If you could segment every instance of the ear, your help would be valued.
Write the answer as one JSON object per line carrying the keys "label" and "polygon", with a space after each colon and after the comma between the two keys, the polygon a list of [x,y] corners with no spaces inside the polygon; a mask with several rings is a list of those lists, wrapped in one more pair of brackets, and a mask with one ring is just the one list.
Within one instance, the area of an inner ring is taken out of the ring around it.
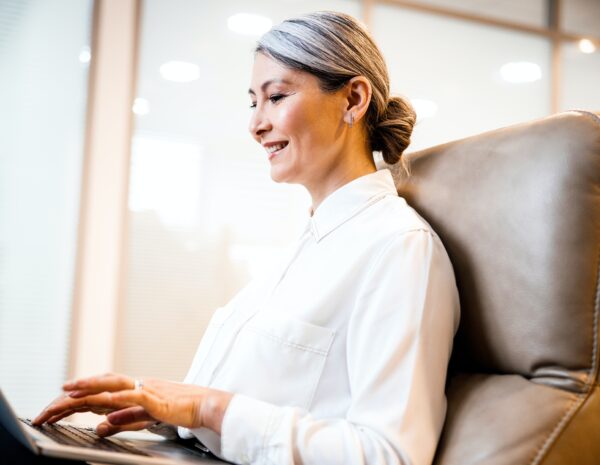
{"label": "ear", "polygon": [[363,118],[366,113],[370,103],[372,94],[372,88],[368,79],[363,76],[357,76],[352,78],[348,81],[346,89],[347,89],[347,105],[345,110],[344,121],[350,125],[358,123]]}

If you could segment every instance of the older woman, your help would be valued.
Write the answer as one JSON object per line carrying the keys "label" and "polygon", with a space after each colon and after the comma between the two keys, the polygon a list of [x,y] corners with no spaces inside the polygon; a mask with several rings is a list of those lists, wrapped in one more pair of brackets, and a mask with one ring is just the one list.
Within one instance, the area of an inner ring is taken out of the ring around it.
{"label": "older woman", "polygon": [[34,422],[55,422],[74,412],[88,410],[109,414],[96,430],[102,435],[160,425],[178,429],[180,437],[196,437],[217,455],[233,462],[297,464],[404,464],[423,465],[431,463],[445,416],[444,380],[459,313],[457,292],[451,264],[440,240],[428,224],[398,195],[389,169],[377,171],[372,153],[378,150],[389,165],[400,161],[416,119],[413,110],[402,98],[389,96],[389,79],[383,57],[367,31],[352,17],[335,12],[320,12],[282,22],[258,41],[249,92],[253,111],[248,130],[265,149],[274,181],[302,184],[312,196],[312,207],[306,230],[282,265],[261,279],[254,280],[229,303],[215,313],[203,337],[184,384],[154,379],[135,380],[115,373],[69,382],[63,386],[68,395],[49,405]]}

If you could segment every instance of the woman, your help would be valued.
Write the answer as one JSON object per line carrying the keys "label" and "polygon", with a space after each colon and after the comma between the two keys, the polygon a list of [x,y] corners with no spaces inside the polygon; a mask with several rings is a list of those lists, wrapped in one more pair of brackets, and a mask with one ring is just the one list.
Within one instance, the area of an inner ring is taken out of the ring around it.
{"label": "woman", "polygon": [[377,45],[357,21],[342,13],[320,12],[282,22],[258,41],[249,93],[253,110],[249,129],[255,140],[265,148],[274,181],[303,184],[313,199],[308,227],[281,268],[247,286],[226,306],[215,313],[202,340],[184,384],[146,378],[143,382],[125,376],[112,374],[65,383],[66,396],[52,403],[34,422],[54,422],[76,411],[112,412],[96,429],[100,435],[145,428],[157,423],[178,426],[179,436],[196,437],[216,454],[231,462],[327,464],[431,464],[445,415],[444,385],[452,341],[458,320],[458,299],[452,268],[441,242],[427,223],[398,196],[390,172],[376,169],[372,151],[380,151],[388,164],[397,163],[408,143],[416,115],[400,97],[390,97],[387,70]]}

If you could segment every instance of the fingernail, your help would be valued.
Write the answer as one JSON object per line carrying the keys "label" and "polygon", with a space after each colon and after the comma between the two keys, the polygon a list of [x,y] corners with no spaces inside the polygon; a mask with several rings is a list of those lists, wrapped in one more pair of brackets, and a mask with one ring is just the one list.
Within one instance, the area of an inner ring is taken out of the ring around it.
{"label": "fingernail", "polygon": [[72,391],[68,393],[68,397],[69,396],[73,398],[77,397],[81,395],[81,391]]}
{"label": "fingernail", "polygon": [[99,424],[96,429],[96,433],[100,436],[103,436],[108,434],[109,430],[108,426],[103,424]]}

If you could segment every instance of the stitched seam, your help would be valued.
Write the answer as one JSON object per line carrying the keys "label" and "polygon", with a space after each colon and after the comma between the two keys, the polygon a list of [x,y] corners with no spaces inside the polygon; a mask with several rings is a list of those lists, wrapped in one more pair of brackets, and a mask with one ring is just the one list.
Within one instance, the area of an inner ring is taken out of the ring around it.
{"label": "stitched seam", "polygon": [[268,459],[267,450],[268,437],[271,433],[271,429],[275,429],[271,426],[274,422],[275,418],[275,407],[273,407],[270,412],[263,434],[261,449],[257,457],[265,460],[265,464]]}
{"label": "stitched seam", "polygon": [[593,119],[596,123],[600,123],[600,117],[594,113],[584,110],[579,110],[575,109],[573,110],[568,111],[570,112],[574,112],[579,114],[590,119]]}
{"label": "stitched seam", "polygon": [[[370,282],[371,275],[373,272],[372,270],[376,268],[386,255],[389,250],[397,241],[410,233],[419,232],[424,232],[434,237],[436,236],[434,232],[426,227],[419,226],[409,229],[398,232],[391,237],[389,241],[374,260],[372,264],[367,272],[367,276],[363,281],[363,283]],[[363,291],[361,286],[357,295],[361,296]]]}
{"label": "stitched seam", "polygon": [[583,395],[579,395],[571,401],[571,404],[560,419],[550,434],[546,438],[538,449],[532,460],[530,461],[530,465],[538,465],[547,453],[550,447],[555,441],[558,436],[563,432],[566,424],[574,415],[579,406],[581,406],[585,400],[587,396]]}
{"label": "stitched seam", "polygon": [[270,333],[263,331],[253,327],[249,327],[248,330],[267,337],[285,345],[294,348],[317,354],[322,357],[320,370],[318,377],[317,375],[309,392],[311,392],[310,396],[304,408],[309,409],[313,402],[319,382],[320,382],[325,364],[325,359],[330,350],[335,334],[335,330],[329,340],[329,343],[326,350],[324,351],[299,344],[293,343]]}
{"label": "stitched seam", "polygon": [[[578,395],[572,402],[572,404],[563,415],[553,430],[548,436],[537,451],[529,465],[538,465],[548,452],[550,448],[556,441],[560,434],[565,431],[567,423],[574,417],[576,412],[584,403],[589,397],[596,380],[598,365],[598,331],[600,304],[600,247],[597,253],[597,270],[596,289],[593,310],[593,339],[590,370],[589,370],[587,383],[588,387],[587,393]],[[587,111],[575,110],[574,112],[578,113],[583,116],[593,119],[596,123],[600,122],[600,118],[596,115]]]}
{"label": "stitched seam", "polygon": [[[597,268],[596,288],[593,311],[593,328],[592,341],[593,339],[592,349],[590,369],[588,373],[588,378],[586,383],[588,387],[588,393],[597,382],[598,368],[598,351],[599,323],[600,301],[600,247],[598,247],[597,256]],[[581,116],[592,120],[596,123],[600,123],[600,117],[597,115],[591,112],[583,110],[571,110],[570,112],[579,114]]]}
{"label": "stitched seam", "polygon": [[[322,362],[318,377],[315,377],[315,379],[311,394],[308,402],[306,406],[306,410],[310,410],[313,404],[317,389],[319,384],[322,379],[323,372],[326,362],[325,357]],[[336,334],[334,331],[334,334],[330,341],[329,345],[327,349],[328,354]]]}
{"label": "stitched seam", "polygon": [[600,246],[597,253],[597,268],[596,291],[594,304],[593,327],[593,342],[592,361],[588,381],[592,386],[597,379],[598,361],[598,316],[600,308]]}
{"label": "stitched seam", "polygon": [[247,330],[260,334],[276,341],[282,344],[290,347],[299,349],[314,353],[318,355],[325,356],[327,355],[328,351],[319,349],[296,343],[287,340],[268,332],[259,329],[255,327],[247,327]]}

